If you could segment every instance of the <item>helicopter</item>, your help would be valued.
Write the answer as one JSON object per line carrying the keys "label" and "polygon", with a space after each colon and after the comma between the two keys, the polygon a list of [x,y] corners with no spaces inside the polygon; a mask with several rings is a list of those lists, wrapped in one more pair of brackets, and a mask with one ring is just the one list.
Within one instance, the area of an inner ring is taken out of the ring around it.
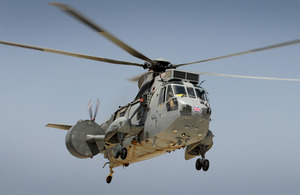
{"label": "helicopter", "polygon": [[[79,121],[75,126],[49,123],[45,126],[68,130],[66,137],[66,145],[69,152],[74,156],[80,158],[90,158],[100,153],[109,161],[110,174],[106,178],[107,183],[111,182],[113,174],[113,168],[120,166],[127,166],[133,163],[149,159],[181,148],[185,148],[185,159],[188,160],[201,155],[196,161],[196,169],[206,171],[209,169],[209,161],[206,157],[206,152],[213,146],[213,134],[209,129],[210,117],[212,112],[207,93],[199,81],[199,75],[209,74],[211,73],[195,73],[181,70],[177,70],[178,67],[250,53],[295,44],[300,43],[300,40],[296,40],[247,51],[219,57],[187,63],[174,65],[167,60],[161,58],[153,60],[147,57],[129,46],[70,7],[60,3],[51,3],[90,27],[133,56],[146,61],[142,64],[122,61],[79,54],[32,46],[1,41],[0,43],[20,47],[72,56],[116,64],[135,66],[150,70],[138,78],[132,80],[138,80],[139,91],[133,101],[121,107],[113,114],[109,120],[99,125],[95,121],[96,116],[99,108],[99,101],[97,102],[94,114],[90,102],[88,108],[90,115],[90,120]],[[289,80],[285,79],[261,77],[262,79]],[[227,76],[238,77],[237,75],[218,75],[221,76]],[[290,79],[290,81],[299,81],[299,79]]]}

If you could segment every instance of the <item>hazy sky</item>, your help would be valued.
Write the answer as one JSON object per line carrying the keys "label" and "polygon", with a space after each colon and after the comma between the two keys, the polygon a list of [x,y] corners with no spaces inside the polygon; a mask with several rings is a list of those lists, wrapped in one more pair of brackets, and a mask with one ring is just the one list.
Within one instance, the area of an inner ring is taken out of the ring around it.
{"label": "hazy sky", "polygon": [[[138,91],[137,83],[130,83],[125,80],[143,72],[140,68],[114,65],[54,54],[0,45],[0,194],[73,194],[239,194],[300,194],[300,102],[300,82],[267,81],[205,76],[201,77],[208,92],[213,112],[210,128],[215,135],[213,148],[206,154],[212,165],[208,172],[195,171],[195,159],[184,161],[184,151],[180,150],[154,159],[133,164],[126,168],[116,168],[112,184],[106,184],[105,179],[109,172],[108,168],[101,168],[106,161],[101,154],[93,159],[78,159],[69,154],[65,146],[65,131],[43,127],[50,122],[55,123],[74,124],[80,119],[88,119],[87,105],[91,98],[94,102],[99,97],[101,104],[96,122],[102,123],[121,105],[125,105],[133,99]],[[63,2],[69,4],[142,53],[151,58],[163,57],[175,64],[189,62],[256,48],[300,38],[300,4],[299,0],[205,1],[162,0],[118,1],[77,1],[66,0]],[[0,40],[20,43],[134,62],[143,62],[131,56],[90,29],[42,0],[0,0]],[[300,44],[272,50],[183,67],[183,70],[259,76],[300,78]]]}

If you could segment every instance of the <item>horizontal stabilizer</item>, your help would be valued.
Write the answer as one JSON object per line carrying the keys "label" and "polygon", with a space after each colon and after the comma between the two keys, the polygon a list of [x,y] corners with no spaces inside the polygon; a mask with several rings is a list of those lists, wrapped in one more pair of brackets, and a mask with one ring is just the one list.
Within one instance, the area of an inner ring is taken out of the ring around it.
{"label": "horizontal stabilizer", "polygon": [[59,124],[54,124],[50,123],[45,126],[47,127],[56,128],[59,129],[68,130],[73,126],[69,125]]}

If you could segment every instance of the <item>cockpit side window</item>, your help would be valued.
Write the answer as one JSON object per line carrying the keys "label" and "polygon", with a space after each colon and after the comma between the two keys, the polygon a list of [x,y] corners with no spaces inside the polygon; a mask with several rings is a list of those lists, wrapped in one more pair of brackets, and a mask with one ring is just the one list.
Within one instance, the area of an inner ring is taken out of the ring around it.
{"label": "cockpit side window", "polygon": [[186,91],[184,86],[176,85],[173,86],[175,94],[175,95],[181,97],[186,97],[187,95],[186,96]]}
{"label": "cockpit side window", "polygon": [[162,104],[164,102],[165,92],[165,87],[164,87],[160,89],[160,92],[158,100],[158,105]]}
{"label": "cockpit side window", "polygon": [[169,85],[167,89],[166,101],[167,101],[172,98],[174,97],[174,95],[171,85]]}
{"label": "cockpit side window", "polygon": [[168,112],[171,111],[178,110],[178,102],[176,97],[174,97],[174,93],[171,85],[168,85],[167,89],[166,100],[166,107]]}
{"label": "cockpit side window", "polygon": [[196,96],[193,88],[191,87],[187,87],[187,91],[190,98],[195,98]]}
{"label": "cockpit side window", "polygon": [[202,100],[207,101],[206,95],[204,90],[203,89],[195,88],[196,93],[198,98]]}

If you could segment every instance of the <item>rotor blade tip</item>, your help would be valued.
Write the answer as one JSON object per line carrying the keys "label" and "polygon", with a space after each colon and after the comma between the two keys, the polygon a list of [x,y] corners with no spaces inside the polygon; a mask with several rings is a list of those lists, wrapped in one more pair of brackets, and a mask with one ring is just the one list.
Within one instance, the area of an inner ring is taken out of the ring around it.
{"label": "rotor blade tip", "polygon": [[55,6],[60,9],[64,11],[64,10],[68,10],[70,8],[68,6],[62,3],[58,2],[51,2],[47,4],[49,4]]}
{"label": "rotor blade tip", "polygon": [[60,5],[62,3],[56,2],[50,2],[47,4],[54,5]]}

